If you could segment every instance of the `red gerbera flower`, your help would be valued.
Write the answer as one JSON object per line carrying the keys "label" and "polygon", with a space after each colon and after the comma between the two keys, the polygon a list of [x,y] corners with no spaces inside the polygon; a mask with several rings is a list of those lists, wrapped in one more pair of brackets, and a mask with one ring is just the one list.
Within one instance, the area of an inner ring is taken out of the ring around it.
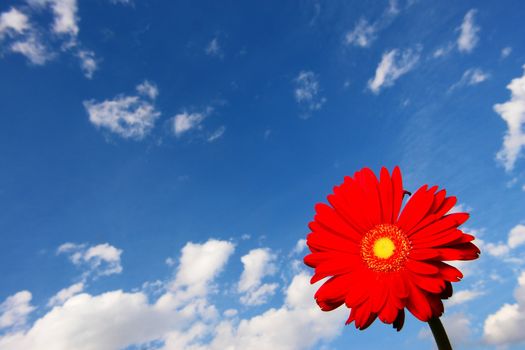
{"label": "red gerbera flower", "polygon": [[470,217],[467,213],[446,214],[456,204],[456,198],[452,196],[447,197],[445,190],[425,185],[418,189],[401,211],[403,197],[408,192],[403,189],[400,169],[396,166],[391,176],[386,168],[382,168],[379,181],[369,168],[364,168],[352,177],[345,177],[343,184],[334,188],[334,193],[328,196],[329,205],[320,203],[315,206],[316,214],[309,226],[312,232],[307,236],[307,244],[312,253],[304,257],[305,264],[315,269],[315,273],[311,280],[312,284],[326,277],[331,277],[316,291],[315,298],[322,311],[330,311],[344,304],[352,310],[346,324],[354,322],[357,329],[365,329],[378,317],[383,323],[392,324],[398,331],[403,327],[405,306],[415,317],[425,322],[442,315],[444,308],[441,300],[452,296],[452,282],[458,282],[463,276],[459,270],[443,261],[476,259],[481,251],[471,242],[475,238],[457,228]]}

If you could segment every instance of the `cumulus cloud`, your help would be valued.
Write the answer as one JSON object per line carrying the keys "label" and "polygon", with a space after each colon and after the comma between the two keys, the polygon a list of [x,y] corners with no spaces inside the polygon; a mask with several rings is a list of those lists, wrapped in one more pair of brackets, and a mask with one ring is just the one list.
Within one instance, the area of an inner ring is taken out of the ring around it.
{"label": "cumulus cloud", "polygon": [[507,241],[500,241],[495,243],[491,242],[486,242],[477,238],[476,241],[482,249],[491,255],[498,258],[502,258],[510,262],[517,262],[521,259],[512,258],[510,255],[515,249],[525,244],[525,225],[521,224],[518,224],[509,231]]}
{"label": "cumulus cloud", "polygon": [[474,21],[474,17],[476,13],[476,10],[472,9],[464,16],[464,19],[459,29],[460,30],[460,34],[457,40],[457,46],[459,51],[467,53],[471,52],[475,47],[479,41],[478,32],[480,31],[480,27],[476,25]]}
{"label": "cumulus cloud", "polygon": [[[124,138],[139,140],[145,137],[151,130],[160,114],[155,107],[152,100],[153,96],[157,96],[158,92],[157,87],[146,81],[136,86],[139,91],[139,95],[125,96],[127,95],[119,95],[112,99],[99,102],[92,100],[84,101],[84,107],[88,113],[90,122],[96,126],[113,132]],[[146,94],[147,99],[143,97]]]}
{"label": "cumulus cloud", "polygon": [[516,289],[514,295],[517,302],[510,304],[506,303],[498,310],[494,313],[489,315],[485,320],[484,325],[484,338],[487,343],[495,345],[507,345],[525,343],[525,334],[522,327],[525,322],[525,271],[521,273],[518,279],[518,286]]}
{"label": "cumulus cloud", "polygon": [[260,305],[266,303],[269,297],[273,295],[278,286],[277,283],[262,283],[262,278],[275,274],[276,270],[275,262],[276,256],[267,248],[259,248],[252,250],[241,258],[244,268],[239,281],[237,289],[242,295],[240,301],[246,305]]}
{"label": "cumulus cloud", "polygon": [[[71,350],[114,350],[128,348],[153,348],[161,350],[177,350],[270,349],[289,350],[310,349],[331,340],[341,332],[349,310],[344,308],[328,313],[320,311],[312,296],[318,287],[310,285],[308,275],[302,272],[296,274],[283,291],[283,301],[281,305],[243,318],[235,308],[228,308],[221,312],[211,301],[218,274],[222,271],[234,250],[232,242],[211,239],[203,243],[188,243],[182,248],[178,266],[173,278],[166,282],[167,286],[156,300],[150,300],[145,291],[133,292],[114,290],[95,295],[78,291],[82,288],[72,286],[59,292],[61,303],[55,304],[53,308],[41,314],[33,323],[22,328],[12,328],[0,336],[0,350]],[[70,252],[76,248],[76,244],[64,244],[60,250]],[[25,293],[21,304],[28,305],[31,296]],[[245,285],[255,285],[254,279],[248,278]],[[13,325],[12,316],[6,324]],[[25,318],[17,323],[25,323]],[[27,315],[31,310],[21,313]]]}
{"label": "cumulus cloud", "polygon": [[[497,159],[504,167],[507,172],[512,171],[519,156],[522,150],[525,146],[525,134],[524,130],[525,122],[525,72],[521,77],[515,78],[506,87],[511,91],[511,96],[509,100],[503,103],[495,104],[493,107],[495,112],[499,114],[503,120],[507,123],[507,130],[504,137],[502,149],[497,154]],[[525,69],[525,65],[522,67]]]}
{"label": "cumulus cloud", "polygon": [[25,325],[28,316],[35,308],[31,304],[32,294],[27,291],[22,291],[8,297],[0,306],[0,330],[6,328],[15,327],[19,327]]}
{"label": "cumulus cloud", "polygon": [[211,286],[210,284],[213,280],[223,269],[226,263],[234,250],[234,244],[230,242],[210,239],[203,244],[187,243],[182,250],[182,254],[175,278],[171,284],[171,290],[181,291],[180,297],[187,299],[206,295],[209,291]]}
{"label": "cumulus cloud", "polygon": [[294,94],[296,101],[305,112],[304,117],[308,117],[310,113],[321,109],[326,100],[321,94],[319,81],[317,75],[311,71],[301,71],[294,80],[295,85]]}
{"label": "cumulus cloud", "polygon": [[83,275],[84,279],[91,276],[95,277],[112,275],[121,273],[123,269],[121,263],[121,258],[122,250],[119,249],[107,243],[100,244],[92,246],[88,246],[85,244],[63,243],[57,250],[57,254],[64,254],[68,256],[71,262],[75,265],[83,268],[86,270]]}
{"label": "cumulus cloud", "polygon": [[392,86],[398,78],[412,70],[420,58],[419,50],[407,49],[400,52],[397,48],[384,53],[381,60],[376,70],[374,78],[368,81],[368,87],[373,93],[378,94],[382,88]]}

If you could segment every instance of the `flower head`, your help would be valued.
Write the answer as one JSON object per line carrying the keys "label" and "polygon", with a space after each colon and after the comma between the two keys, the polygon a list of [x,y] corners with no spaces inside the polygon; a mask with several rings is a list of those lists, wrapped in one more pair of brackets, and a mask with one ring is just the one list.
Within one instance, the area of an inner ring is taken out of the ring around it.
{"label": "flower head", "polygon": [[368,167],[355,173],[353,178],[346,176],[342,185],[334,187],[334,193],[328,196],[329,205],[320,203],[315,206],[316,214],[309,226],[312,232],[307,236],[307,244],[312,252],[304,258],[305,264],[315,269],[311,284],[330,276],[316,292],[315,299],[322,310],[330,311],[344,304],[351,309],[347,324],[354,322],[357,329],[365,329],[378,317],[383,323],[392,324],[398,331],[403,327],[405,307],[422,322],[441,316],[444,310],[442,300],[452,296],[452,282],[458,282],[463,276],[459,270],[443,261],[476,259],[481,251],[471,242],[475,238],[457,228],[469,218],[468,213],[457,213],[447,214],[456,203],[455,196],[446,196],[446,190],[424,185],[415,192],[401,210],[402,204],[406,192],[403,188],[400,169],[396,167],[390,176],[387,168],[382,168],[379,180]]}

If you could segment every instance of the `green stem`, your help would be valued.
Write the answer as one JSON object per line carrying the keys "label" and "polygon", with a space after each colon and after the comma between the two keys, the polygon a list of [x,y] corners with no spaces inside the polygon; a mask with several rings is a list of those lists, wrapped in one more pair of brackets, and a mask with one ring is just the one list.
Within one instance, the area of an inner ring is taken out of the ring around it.
{"label": "green stem", "polygon": [[428,321],[428,323],[435,339],[438,349],[439,350],[452,350],[452,347],[442,323],[438,317],[434,317]]}

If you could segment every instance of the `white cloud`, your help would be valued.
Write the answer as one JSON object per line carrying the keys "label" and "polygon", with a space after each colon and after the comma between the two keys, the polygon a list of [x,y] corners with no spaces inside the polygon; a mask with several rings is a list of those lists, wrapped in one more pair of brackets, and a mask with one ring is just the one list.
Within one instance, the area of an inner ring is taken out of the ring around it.
{"label": "white cloud", "polygon": [[[44,313],[30,325],[21,329],[12,328],[0,336],[0,350],[71,350],[114,350],[132,347],[151,348],[162,350],[204,350],[243,349],[264,350],[268,349],[289,350],[310,349],[332,339],[341,333],[349,311],[344,307],[330,313],[322,312],[316,304],[313,297],[318,285],[310,286],[308,274],[298,273],[284,291],[284,301],[281,306],[268,309],[247,318],[240,317],[236,309],[229,308],[220,313],[215,305],[208,300],[214,288],[215,279],[233,253],[234,247],[231,242],[210,239],[202,244],[188,243],[182,248],[179,266],[173,279],[160,297],[151,301],[144,292],[128,292],[116,290],[94,295],[83,293],[70,296],[64,291],[63,305],[57,305]],[[110,251],[93,249],[91,255],[103,256],[109,260],[116,255]],[[79,246],[71,243],[60,246],[61,253],[73,253]],[[21,303],[27,305],[31,297],[26,294]],[[218,316],[222,313],[227,317],[221,320]],[[25,317],[18,324],[25,323]]]}
{"label": "white cloud", "polygon": [[183,248],[175,279],[171,284],[171,290],[182,290],[181,295],[189,299],[200,296],[206,295],[209,291],[211,282],[223,269],[226,263],[234,250],[234,244],[230,242],[211,239],[202,244],[198,244],[189,242]]}
{"label": "white cloud", "polygon": [[30,35],[26,38],[15,42],[10,46],[11,51],[17,53],[24,55],[32,64],[37,65],[43,65],[53,58],[53,56],[41,42],[36,35]]}
{"label": "white cloud", "polygon": [[478,68],[470,68],[465,71],[461,79],[450,87],[449,92],[457,88],[464,86],[471,86],[479,84],[487,80],[491,75],[487,73]]}
{"label": "white cloud", "polygon": [[418,61],[420,55],[418,50],[407,49],[401,52],[396,49],[384,53],[375,73],[375,78],[368,80],[368,88],[373,92],[377,94],[384,87],[392,86],[398,78],[412,70]]}
{"label": "white cloud", "polygon": [[145,81],[137,86],[136,89],[138,93],[144,96],[146,96],[153,100],[157,97],[159,93],[158,88],[155,84],[145,80]]}
{"label": "white cloud", "polygon": [[392,21],[400,12],[397,1],[395,0],[390,0],[388,6],[377,20],[372,23],[364,18],[360,18],[353,30],[346,33],[345,38],[345,43],[348,45],[352,45],[362,47],[369,47],[376,38],[378,32],[388,26]]}
{"label": "white cloud", "polygon": [[210,41],[206,47],[205,51],[207,55],[212,56],[222,57],[223,55],[222,49],[221,48],[217,36]]}
{"label": "white cloud", "polygon": [[494,313],[489,315],[485,320],[484,327],[484,338],[487,343],[497,345],[505,345],[516,344],[525,342],[525,334],[523,331],[523,324],[525,324],[525,271],[521,273],[518,279],[518,288],[516,289],[514,294],[516,302],[512,304],[505,303],[499,310]]}
{"label": "white cloud", "polygon": [[75,41],[79,31],[77,13],[78,9],[77,0],[28,0],[28,3],[32,6],[41,7],[50,6],[54,15],[53,32],[57,34],[66,34],[71,36]]}
{"label": "white cloud", "polygon": [[354,29],[346,34],[345,38],[346,44],[351,45],[363,47],[368,47],[375,38],[377,29],[374,25],[370,24],[365,18],[361,18],[356,24]]}
{"label": "white cloud", "polygon": [[[507,124],[508,129],[504,137],[502,149],[497,154],[497,159],[504,167],[506,171],[510,171],[514,169],[515,164],[523,147],[525,147],[525,133],[523,130],[525,123],[525,72],[521,77],[515,78],[506,87],[511,91],[511,98],[506,102],[499,104],[495,104],[493,108]],[[522,67],[525,69],[525,65]]]}
{"label": "white cloud", "polygon": [[84,244],[64,243],[57,250],[57,254],[64,254],[68,255],[70,260],[74,265],[86,268],[83,278],[84,279],[90,276],[96,277],[101,276],[106,276],[121,273],[123,269],[121,263],[121,258],[122,250],[119,249],[107,243],[100,244],[88,247]]}
{"label": "white cloud", "polygon": [[191,130],[196,128],[200,128],[202,122],[206,117],[206,113],[195,113],[183,112],[178,114],[173,117],[173,131],[175,136],[179,137],[185,133]]}
{"label": "white cloud", "polygon": [[306,243],[306,239],[299,239],[296,244],[292,252],[294,254],[299,254],[303,252],[307,247]]}
{"label": "white cloud", "polygon": [[52,297],[50,299],[47,306],[52,307],[60,305],[61,305],[66,301],[75,295],[78,294],[84,290],[84,283],[80,282],[79,282],[61,290],[56,294]]}
{"label": "white cloud", "polygon": [[467,289],[466,290],[454,291],[454,292],[451,298],[445,301],[445,302],[448,307],[465,303],[474,299],[484,294],[483,292],[475,289],[471,290]]}
{"label": "white cloud", "polygon": [[317,75],[311,71],[301,71],[295,79],[294,78],[295,86],[294,94],[297,102],[306,112],[306,117],[310,113],[314,111],[320,110],[325,102],[326,102],[326,98],[320,95],[320,86]]}
{"label": "white cloud", "polygon": [[[123,137],[138,140],[144,138],[151,130],[154,126],[156,119],[160,116],[160,112],[157,111],[152,101],[144,99],[142,96],[128,96],[120,95],[111,100],[106,100],[102,102],[97,102],[93,100],[84,101],[84,106],[88,113],[91,123],[98,127],[106,129]],[[147,83],[145,82],[136,87],[137,89]]]}
{"label": "white cloud", "polygon": [[497,242],[499,243],[487,243],[483,246],[486,251],[491,255],[497,257],[502,257],[506,256],[510,252],[510,248],[506,244],[502,242]]}
{"label": "white cloud", "polygon": [[98,69],[98,65],[96,60],[95,58],[95,54],[93,51],[85,50],[81,50],[78,52],[78,56],[80,60],[81,66],[81,68],[86,78],[91,79],[92,79],[94,72]]}
{"label": "white cloud", "polygon": [[478,42],[478,33],[480,29],[474,22],[474,17],[477,11],[473,9],[468,11],[464,18],[460,28],[460,34],[457,40],[457,45],[460,52],[464,52],[469,53],[474,49]]}
{"label": "white cloud", "polygon": [[[445,314],[442,319],[442,322],[446,331],[452,346],[454,347],[468,343],[469,339],[471,335],[471,322],[467,316],[464,313],[458,312],[459,313]],[[424,327],[426,328],[422,328],[418,335],[422,339],[431,339],[434,341],[431,331],[429,327]]]}
{"label": "white cloud", "polygon": [[510,262],[519,262],[519,257],[518,260],[509,256],[512,251],[520,246],[525,245],[525,225],[519,224],[512,228],[509,232],[508,237],[506,242],[500,241],[496,243],[489,242],[485,242],[479,239],[476,239],[476,243],[482,248],[482,250],[487,252],[491,255],[495,257],[502,258]]}
{"label": "white cloud", "polygon": [[207,138],[208,143],[209,142],[213,142],[222,137],[226,130],[226,126],[222,126],[218,128]]}
{"label": "white cloud", "polygon": [[501,51],[501,58],[503,58],[503,59],[508,57],[512,52],[512,47],[511,47],[507,46],[509,47],[504,47]]}
{"label": "white cloud", "polygon": [[467,343],[472,333],[471,321],[469,319],[465,314],[461,313],[452,313],[454,314],[449,314],[443,317],[443,323],[452,344],[456,346]]}
{"label": "white cloud", "polygon": [[26,15],[15,8],[11,8],[11,9],[7,11],[0,14],[0,40],[2,40],[4,36],[14,32],[14,33],[21,34],[30,28],[30,24]]}
{"label": "white cloud", "polygon": [[[79,59],[80,66],[86,78],[91,79],[97,68],[97,62],[93,51],[84,49],[78,39],[79,28],[78,7],[78,0],[25,0],[29,6],[24,6],[24,13],[14,8],[0,15],[0,43],[7,35],[10,39],[10,43],[6,44],[10,51],[25,56],[32,65],[43,65],[54,58],[60,51],[70,53]],[[52,18],[53,22],[48,30],[39,25],[35,25],[30,19],[31,16],[45,10],[52,11]]]}
{"label": "white cloud", "polygon": [[35,309],[31,304],[32,294],[27,291],[22,291],[8,297],[0,306],[0,329],[12,327],[17,327],[24,326],[26,322],[28,315]]}
{"label": "white cloud", "polygon": [[270,296],[274,294],[278,286],[276,283],[266,283],[262,284],[262,280],[264,277],[273,275],[276,271],[275,261],[277,257],[267,248],[260,248],[252,250],[241,258],[244,268],[238,284],[238,292],[242,294],[241,299],[241,303],[248,305],[257,305],[264,304]]}
{"label": "white cloud", "polygon": [[508,246],[513,249],[517,247],[525,244],[525,225],[519,224],[514,227],[511,230],[509,234],[508,241]]}
{"label": "white cloud", "polygon": [[[192,349],[209,349],[214,350],[235,349],[265,350],[269,349],[282,350],[292,350],[309,349],[323,341],[329,341],[338,335],[342,330],[344,322],[348,315],[348,310],[343,308],[330,312],[321,312],[312,297],[317,287],[309,285],[309,276],[302,273],[295,276],[286,290],[285,295],[285,303],[279,308],[272,308],[260,314],[248,319],[242,319],[239,323],[235,324],[230,321],[221,321],[214,331],[212,340],[208,343],[199,343],[199,339],[187,345],[193,345]],[[166,349],[175,349],[167,346]]]}

